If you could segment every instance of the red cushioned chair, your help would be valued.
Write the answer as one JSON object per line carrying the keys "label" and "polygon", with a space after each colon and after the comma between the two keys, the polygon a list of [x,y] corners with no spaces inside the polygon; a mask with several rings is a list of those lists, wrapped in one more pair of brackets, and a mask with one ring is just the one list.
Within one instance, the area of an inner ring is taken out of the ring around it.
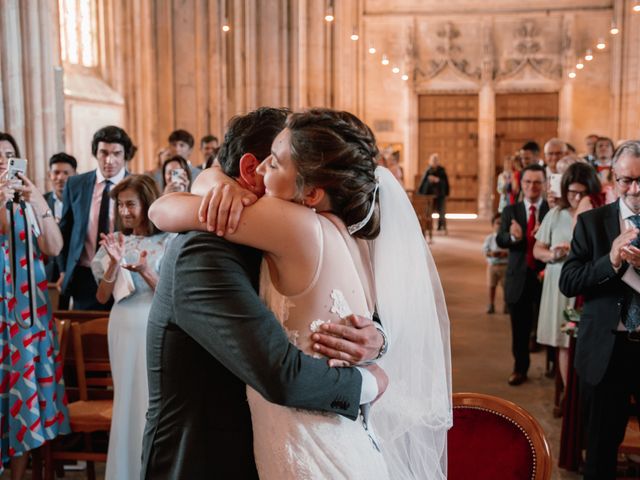
{"label": "red cushioned chair", "polygon": [[550,478],[552,465],[549,446],[542,429],[537,421],[526,411],[512,402],[488,395],[473,393],[455,393],[453,397],[453,425],[448,435],[448,480],[527,480],[546,480]]}

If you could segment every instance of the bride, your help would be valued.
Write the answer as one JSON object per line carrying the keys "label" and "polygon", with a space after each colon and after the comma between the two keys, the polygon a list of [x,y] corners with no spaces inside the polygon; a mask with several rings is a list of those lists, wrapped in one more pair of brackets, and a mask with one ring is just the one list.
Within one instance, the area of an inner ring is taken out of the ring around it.
{"label": "bride", "polygon": [[[311,335],[325,322],[336,322],[351,313],[370,317],[375,308],[379,314],[389,338],[390,352],[379,362],[391,379],[387,391],[370,412],[355,423],[340,416],[295,410],[269,403],[249,387],[248,396],[252,414],[256,463],[261,479],[339,478],[352,479],[444,479],[446,475],[446,432],[451,424],[449,341],[448,320],[443,295],[435,266],[405,192],[388,170],[376,166],[377,147],[371,130],[350,113],[318,109],[290,115],[283,131],[274,140],[271,153],[256,170],[264,179],[265,195],[253,205],[244,209],[238,227],[224,235],[228,240],[264,250],[272,286],[281,295],[282,301],[269,300],[269,306],[277,313],[293,344],[309,355],[313,355]],[[159,199],[152,220],[164,231],[206,230],[207,225],[193,220],[195,216],[184,213],[198,211],[201,198],[187,194],[175,194]],[[218,171],[206,176],[215,185],[228,185],[225,175]]]}

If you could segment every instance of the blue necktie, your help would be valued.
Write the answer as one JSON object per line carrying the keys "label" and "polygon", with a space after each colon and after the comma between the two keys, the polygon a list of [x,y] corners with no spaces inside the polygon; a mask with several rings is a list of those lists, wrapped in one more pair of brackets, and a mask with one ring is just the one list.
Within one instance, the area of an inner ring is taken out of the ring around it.
{"label": "blue necktie", "polygon": [[[634,290],[632,296],[629,302],[624,321],[625,328],[629,331],[634,331],[640,327],[640,296]],[[627,218],[635,227],[640,229],[640,215],[634,215]],[[630,244],[640,249],[640,235],[631,242]],[[639,269],[635,269],[636,273],[640,274]]]}

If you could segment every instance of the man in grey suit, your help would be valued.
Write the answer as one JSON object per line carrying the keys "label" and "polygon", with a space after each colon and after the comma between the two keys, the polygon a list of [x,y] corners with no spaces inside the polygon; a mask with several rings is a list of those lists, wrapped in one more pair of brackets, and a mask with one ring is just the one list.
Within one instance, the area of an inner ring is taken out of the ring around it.
{"label": "man in grey suit", "polygon": [[[336,413],[354,420],[359,416],[359,404],[370,402],[384,389],[385,378],[376,367],[369,371],[355,368],[330,369],[325,360],[308,357],[291,344],[280,324],[257,296],[261,252],[248,247],[234,244],[210,233],[188,232],[174,239],[166,252],[148,323],[147,356],[149,387],[149,407],[143,443],[142,479],[200,479],[219,478],[258,479],[253,456],[251,419],[246,396],[246,385],[250,385],[270,401],[287,406]],[[219,157],[222,169],[256,194],[261,194],[262,184],[254,171],[260,161],[269,155],[272,141],[283,127],[287,112],[281,109],[262,108],[231,120]],[[376,345],[367,345],[373,353],[369,358],[384,350],[382,339],[375,335]]]}

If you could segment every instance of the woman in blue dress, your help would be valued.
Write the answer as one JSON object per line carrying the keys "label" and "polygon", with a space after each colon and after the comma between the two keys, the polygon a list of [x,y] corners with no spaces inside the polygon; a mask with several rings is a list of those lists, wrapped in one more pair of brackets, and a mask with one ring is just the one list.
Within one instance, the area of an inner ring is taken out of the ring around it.
{"label": "woman in blue dress", "polygon": [[[4,279],[0,287],[0,452],[1,456],[0,475],[4,466],[10,465],[12,480],[24,478],[29,452],[61,434],[69,433],[68,414],[57,335],[49,301],[43,255],[56,256],[62,247],[62,238],[54,217],[43,196],[28,178],[21,176],[21,181],[7,181],[9,159],[19,157],[19,149],[14,139],[8,134],[0,132],[0,267]],[[12,251],[9,213],[4,205],[14,198],[14,193],[19,193],[26,205],[24,212],[14,206],[11,214],[15,228],[15,238]],[[30,245],[31,259],[27,255],[27,241]],[[17,265],[12,269],[12,257]],[[31,270],[32,281],[27,277]]]}

